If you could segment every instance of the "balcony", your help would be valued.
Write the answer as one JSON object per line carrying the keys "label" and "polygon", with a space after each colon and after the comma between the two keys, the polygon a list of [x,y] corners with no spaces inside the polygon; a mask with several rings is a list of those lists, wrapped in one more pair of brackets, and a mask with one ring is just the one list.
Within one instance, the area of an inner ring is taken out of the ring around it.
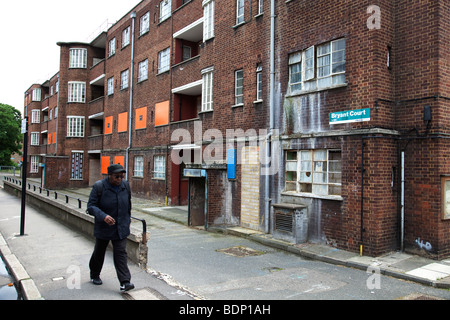
{"label": "balcony", "polygon": [[88,151],[101,151],[103,148],[103,134],[98,134],[100,135],[93,135],[88,137]]}
{"label": "balcony", "polygon": [[89,107],[89,112],[88,110],[89,118],[92,118],[90,117],[98,118],[100,114],[103,118],[104,104],[104,96],[103,96],[91,101],[90,101],[88,105]]}
{"label": "balcony", "polygon": [[172,89],[172,93],[174,94],[173,103],[173,117],[172,121],[175,122],[196,119],[198,118],[198,113],[201,109],[202,80],[198,80],[182,86]]}

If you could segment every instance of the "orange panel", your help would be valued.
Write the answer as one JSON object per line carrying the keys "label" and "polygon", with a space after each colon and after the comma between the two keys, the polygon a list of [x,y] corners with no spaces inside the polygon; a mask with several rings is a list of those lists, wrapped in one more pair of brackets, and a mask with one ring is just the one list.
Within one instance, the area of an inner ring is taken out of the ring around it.
{"label": "orange panel", "polygon": [[57,141],[56,140],[56,132],[54,132],[53,135],[53,142],[55,145]]}
{"label": "orange panel", "polygon": [[123,112],[125,113],[120,113],[118,117],[118,132],[126,132],[127,130],[128,119],[127,112]]}
{"label": "orange panel", "polygon": [[136,129],[141,129],[146,128],[147,120],[147,107],[143,107],[143,108],[136,109],[135,130]]}
{"label": "orange panel", "polygon": [[101,159],[101,173],[103,174],[107,174],[107,169],[110,164],[110,157],[108,156],[102,156]]}
{"label": "orange panel", "polygon": [[114,160],[114,164],[119,164],[123,166],[124,168],[125,166],[125,157],[123,156],[115,156]]}
{"label": "orange panel", "polygon": [[167,125],[169,122],[169,101],[165,101],[155,105],[155,126],[163,125]]}
{"label": "orange panel", "polygon": [[47,141],[47,143],[49,146],[52,142],[52,134],[50,134],[52,133],[48,134]]}
{"label": "orange panel", "polygon": [[104,134],[112,134],[113,118],[113,116],[110,116],[105,118],[105,123]]}

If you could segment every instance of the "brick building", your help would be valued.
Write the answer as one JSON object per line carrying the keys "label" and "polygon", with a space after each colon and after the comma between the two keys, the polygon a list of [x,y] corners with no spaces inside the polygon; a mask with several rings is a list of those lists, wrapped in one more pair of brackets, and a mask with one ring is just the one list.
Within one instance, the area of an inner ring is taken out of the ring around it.
{"label": "brick building", "polygon": [[238,225],[271,233],[277,237],[297,242],[309,241],[325,243],[344,249],[376,255],[401,248],[440,259],[450,254],[448,194],[450,171],[448,160],[449,119],[446,112],[450,105],[449,41],[450,27],[449,4],[443,0],[385,1],[366,1],[242,0],[228,1],[206,0],[144,0],[90,43],[58,43],[61,51],[60,71],[47,82],[31,86],[26,93],[30,130],[29,175],[40,175],[44,169],[47,188],[88,186],[100,178],[110,163],[122,163],[126,168],[133,193],[173,205],[189,205],[191,225]]}

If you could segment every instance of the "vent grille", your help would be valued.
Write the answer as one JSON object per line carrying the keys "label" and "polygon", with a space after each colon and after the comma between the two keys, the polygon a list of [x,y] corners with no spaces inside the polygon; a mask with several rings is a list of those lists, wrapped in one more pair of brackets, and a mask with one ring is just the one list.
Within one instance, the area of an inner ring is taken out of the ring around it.
{"label": "vent grille", "polygon": [[276,210],[275,213],[275,229],[279,231],[289,232],[292,233],[293,229],[293,222],[292,211],[287,211],[289,210],[283,211],[279,210],[281,211]]}

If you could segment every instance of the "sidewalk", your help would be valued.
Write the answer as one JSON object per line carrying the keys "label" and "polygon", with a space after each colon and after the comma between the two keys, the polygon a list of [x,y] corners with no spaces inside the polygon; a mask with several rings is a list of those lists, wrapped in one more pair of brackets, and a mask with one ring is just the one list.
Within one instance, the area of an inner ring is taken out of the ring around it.
{"label": "sidewalk", "polygon": [[21,199],[7,193],[0,186],[0,200],[1,204],[0,221],[0,254],[3,259],[21,292],[23,299],[30,300],[194,300],[192,296],[176,283],[170,283],[160,275],[140,268],[132,262],[128,263],[132,277],[132,282],[136,285],[135,289],[125,293],[120,293],[119,285],[113,263],[112,250],[107,250],[101,277],[104,285],[97,286],[90,283],[88,263],[94,247],[94,241],[68,228],[61,223],[39,212],[27,204],[25,212],[26,219],[24,236],[20,236]]}
{"label": "sidewalk", "polygon": [[[17,257],[19,274],[23,265],[22,283],[32,282],[29,290],[31,298],[44,299],[100,299],[111,300],[132,299],[137,300],[150,299],[191,300],[196,298],[175,282],[170,285],[157,274],[151,274],[131,263],[129,265],[135,284],[139,283],[139,287],[127,294],[120,294],[110,251],[105,261],[103,285],[98,287],[89,283],[87,266],[93,247],[93,241],[67,228],[60,223],[37,212],[31,207],[27,206],[26,213],[27,220],[25,230],[26,236],[18,237],[20,216],[20,199],[5,193],[0,188],[0,200],[2,204],[2,211],[0,215],[0,253],[4,256],[10,253]],[[378,257],[368,257],[320,244],[307,244],[297,245],[275,239],[270,235],[256,231],[237,227],[220,228],[212,226],[208,231],[240,236],[266,245],[311,259],[372,272],[378,272],[393,277],[441,288],[450,288],[450,259],[437,261],[400,252],[395,252]],[[187,226],[187,207],[166,207],[162,204],[139,198],[133,197],[133,216],[143,218],[149,214]],[[91,188],[61,190],[62,193],[87,201]],[[82,290],[69,288],[78,271],[81,276],[79,283]],[[60,199],[53,201],[64,201]]]}

